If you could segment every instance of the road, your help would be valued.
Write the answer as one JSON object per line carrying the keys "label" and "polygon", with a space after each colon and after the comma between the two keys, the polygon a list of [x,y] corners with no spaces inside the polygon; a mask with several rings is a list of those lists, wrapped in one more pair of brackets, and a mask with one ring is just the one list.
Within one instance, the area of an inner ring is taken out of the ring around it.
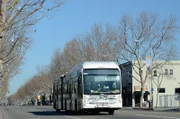
{"label": "road", "polygon": [[0,108],[3,118],[4,119],[97,119],[95,118],[102,119],[180,119],[180,112],[169,112],[157,111],[131,110],[124,110],[124,109],[116,111],[114,115],[108,115],[108,113],[101,113],[97,115],[85,114],[71,114],[66,112],[56,113],[54,109],[50,106],[38,106],[40,107],[32,106],[25,106],[21,107],[15,106],[10,106],[8,107],[2,107]]}

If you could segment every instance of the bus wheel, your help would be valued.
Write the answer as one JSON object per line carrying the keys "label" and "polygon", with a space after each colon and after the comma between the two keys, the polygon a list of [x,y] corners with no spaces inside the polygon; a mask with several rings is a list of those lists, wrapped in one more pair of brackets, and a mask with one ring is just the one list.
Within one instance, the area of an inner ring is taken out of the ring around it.
{"label": "bus wheel", "polygon": [[111,115],[115,114],[114,113],[114,110],[110,110],[107,112]]}
{"label": "bus wheel", "polygon": [[56,109],[56,112],[60,112],[60,109]]}
{"label": "bus wheel", "polygon": [[77,113],[77,100],[75,98],[75,110]]}
{"label": "bus wheel", "polygon": [[96,115],[97,115],[101,112],[97,110],[93,110],[95,111],[91,111],[91,114]]}

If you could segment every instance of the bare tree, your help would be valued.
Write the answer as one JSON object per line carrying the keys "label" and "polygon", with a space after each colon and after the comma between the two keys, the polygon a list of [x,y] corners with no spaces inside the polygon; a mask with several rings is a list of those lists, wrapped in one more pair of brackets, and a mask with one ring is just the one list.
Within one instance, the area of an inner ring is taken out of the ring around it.
{"label": "bare tree", "polygon": [[1,85],[0,94],[1,92],[0,99],[1,99],[5,96],[8,91],[8,80],[4,80],[2,81],[0,87]]}
{"label": "bare tree", "polygon": [[[65,73],[70,70],[73,66],[83,61],[108,61],[118,59],[122,61],[126,61],[131,62],[133,59],[133,69],[135,73],[139,77],[132,76],[136,81],[140,83],[141,87],[141,98],[140,105],[142,108],[142,102],[144,93],[144,87],[145,83],[149,76],[150,72],[161,64],[163,67],[163,62],[154,65],[154,61],[158,59],[164,60],[164,61],[168,61],[174,57],[175,51],[173,42],[175,39],[174,35],[177,31],[178,27],[176,24],[176,20],[171,16],[164,20],[160,20],[159,16],[155,14],[150,14],[142,12],[137,19],[133,20],[133,18],[127,15],[122,16],[122,19],[120,20],[118,29],[109,25],[103,26],[99,24],[95,24],[92,29],[91,32],[84,35],[78,36],[73,39],[69,42],[67,42],[62,52],[56,49],[52,58],[50,66],[50,70],[41,70],[34,79],[39,80],[40,86],[35,88],[35,90],[39,89],[40,90],[47,86],[45,83],[50,81],[51,83],[51,78],[61,75]],[[152,65],[149,72],[145,72],[145,76],[142,76],[142,69],[147,65],[144,61],[150,54],[152,61]],[[33,91],[37,96],[38,93],[39,92]],[[49,79],[46,77],[50,77]]]}
{"label": "bare tree", "polygon": [[[38,67],[38,73],[31,78],[30,79],[29,81],[19,88],[17,92],[13,95],[8,98],[10,98],[15,96],[18,102],[22,102],[23,101],[28,97],[29,97],[36,101],[37,103],[37,98],[40,94],[41,96],[44,95],[52,93],[50,92],[52,87],[53,81],[52,75],[53,76],[52,74],[51,74],[49,66],[47,67]],[[13,102],[13,103],[17,103],[15,102],[17,101]]]}
{"label": "bare tree", "polygon": [[[10,96],[9,97],[10,100],[13,100],[12,103],[20,103],[26,99],[27,97],[31,97],[32,99],[37,100],[37,96],[41,93],[42,87],[41,80],[42,80],[41,76],[37,75],[34,75],[29,81],[19,88],[17,92],[14,94]],[[16,101],[12,99],[15,98],[16,100]]]}
{"label": "bare tree", "polygon": [[51,63],[51,73],[52,71],[54,77],[59,76],[66,73],[67,72],[74,66],[79,63],[85,61],[114,61],[118,56],[117,52],[118,53],[119,48],[117,42],[118,44],[117,37],[117,33],[116,28],[109,25],[107,24],[104,28],[103,26],[99,24],[95,24],[92,28],[91,32],[83,35],[78,35],[70,41],[66,43],[64,48],[63,51],[61,51],[57,49],[54,52]]}
{"label": "bare tree", "polygon": [[44,94],[50,93],[50,89],[52,88],[53,82],[53,76],[50,71],[50,67],[48,66],[44,66],[42,67],[38,67],[37,72],[38,70],[38,74],[40,78],[40,82],[39,82],[41,86],[41,90],[45,93]]}
{"label": "bare tree", "polygon": [[64,53],[59,50],[60,49],[55,49],[52,59],[50,65],[50,71],[53,77],[54,78],[61,75],[66,73],[68,70],[68,62],[66,62],[65,54],[62,54]]}
{"label": "bare tree", "polygon": [[119,44],[117,47],[117,33],[116,28],[108,24],[107,24],[104,26],[100,24],[95,24],[92,28],[91,32],[83,36],[77,38],[79,41],[79,50],[81,53],[81,55],[84,59],[84,61],[111,61],[116,59],[119,48],[118,49]]}
{"label": "bare tree", "polygon": [[11,104],[15,104],[15,103],[17,100],[17,95],[15,94],[12,95],[8,97],[8,102]]}
{"label": "bare tree", "polygon": [[[160,20],[159,16],[155,14],[149,14],[145,12],[142,12],[137,19],[133,19],[133,18],[127,15],[123,15],[119,23],[118,32],[118,36],[120,48],[121,52],[119,52],[120,56],[119,59],[122,61],[129,61],[127,62],[134,60],[133,65],[132,64],[134,72],[140,77],[133,78],[136,80],[140,83],[141,87],[140,107],[142,107],[142,104],[144,92],[144,85],[146,81],[149,74],[147,71],[144,78],[142,75],[142,69],[147,64],[143,63],[146,58],[146,56],[151,56],[152,60],[152,64],[156,59],[167,60],[165,61],[172,59],[174,56],[175,51],[173,42],[175,39],[174,35],[177,31],[178,30],[178,26],[176,24],[176,19],[171,16],[168,18],[164,20]],[[152,69],[157,66],[154,66],[150,68]]]}
{"label": "bare tree", "polygon": [[79,44],[78,41],[75,39],[74,39],[70,41],[66,43],[66,44],[63,51],[64,56],[66,60],[66,62],[69,62],[66,64],[68,67],[68,69],[71,69],[72,67],[82,61],[81,60],[80,58],[79,60],[80,53],[78,49],[80,48],[78,48]]}
{"label": "bare tree", "polygon": [[38,22],[44,17],[50,18],[52,12],[51,11],[59,7],[63,4],[64,0],[53,0],[51,1],[45,0],[0,0],[0,61],[1,59],[0,67],[0,71],[3,75],[1,80],[6,80],[11,76],[12,76],[17,73],[17,69],[21,63],[26,51],[30,46],[31,43],[27,33],[30,27]]}
{"label": "bare tree", "polygon": [[157,109],[158,105],[159,97],[159,93],[161,86],[161,85],[163,82],[164,78],[173,80],[173,79],[175,80],[174,76],[171,74],[167,72],[165,72],[167,69],[166,70],[167,66],[167,65],[172,64],[174,63],[170,61],[155,61],[154,64],[155,64],[152,70],[153,72],[151,78],[152,81],[154,85],[153,88],[154,86],[156,90],[157,88],[156,98],[155,96],[156,102],[155,106]]}

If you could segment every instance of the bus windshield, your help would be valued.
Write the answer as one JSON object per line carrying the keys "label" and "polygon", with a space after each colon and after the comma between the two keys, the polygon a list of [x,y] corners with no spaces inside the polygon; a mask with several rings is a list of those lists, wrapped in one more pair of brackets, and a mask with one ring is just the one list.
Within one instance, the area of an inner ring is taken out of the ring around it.
{"label": "bus windshield", "polygon": [[83,79],[84,85],[84,94],[119,94],[120,92],[120,74],[119,70],[115,69],[87,69],[83,71],[83,77],[84,81]]}

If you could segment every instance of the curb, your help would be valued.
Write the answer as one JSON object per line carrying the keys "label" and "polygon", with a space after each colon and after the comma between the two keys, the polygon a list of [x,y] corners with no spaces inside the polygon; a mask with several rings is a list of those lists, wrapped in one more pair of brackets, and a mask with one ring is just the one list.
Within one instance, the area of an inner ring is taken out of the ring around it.
{"label": "curb", "polygon": [[166,112],[164,111],[171,112],[180,112],[180,109],[174,108],[143,108],[133,107],[135,108],[131,107],[125,107],[121,109],[126,110],[136,110],[149,111],[163,111]]}
{"label": "curb", "polygon": [[144,110],[144,111],[148,110],[155,111],[155,109],[151,108],[132,108],[135,110]]}
{"label": "curb", "polygon": [[128,110],[155,110],[152,108],[145,108],[141,107],[143,108],[137,107],[124,107],[121,109]]}

